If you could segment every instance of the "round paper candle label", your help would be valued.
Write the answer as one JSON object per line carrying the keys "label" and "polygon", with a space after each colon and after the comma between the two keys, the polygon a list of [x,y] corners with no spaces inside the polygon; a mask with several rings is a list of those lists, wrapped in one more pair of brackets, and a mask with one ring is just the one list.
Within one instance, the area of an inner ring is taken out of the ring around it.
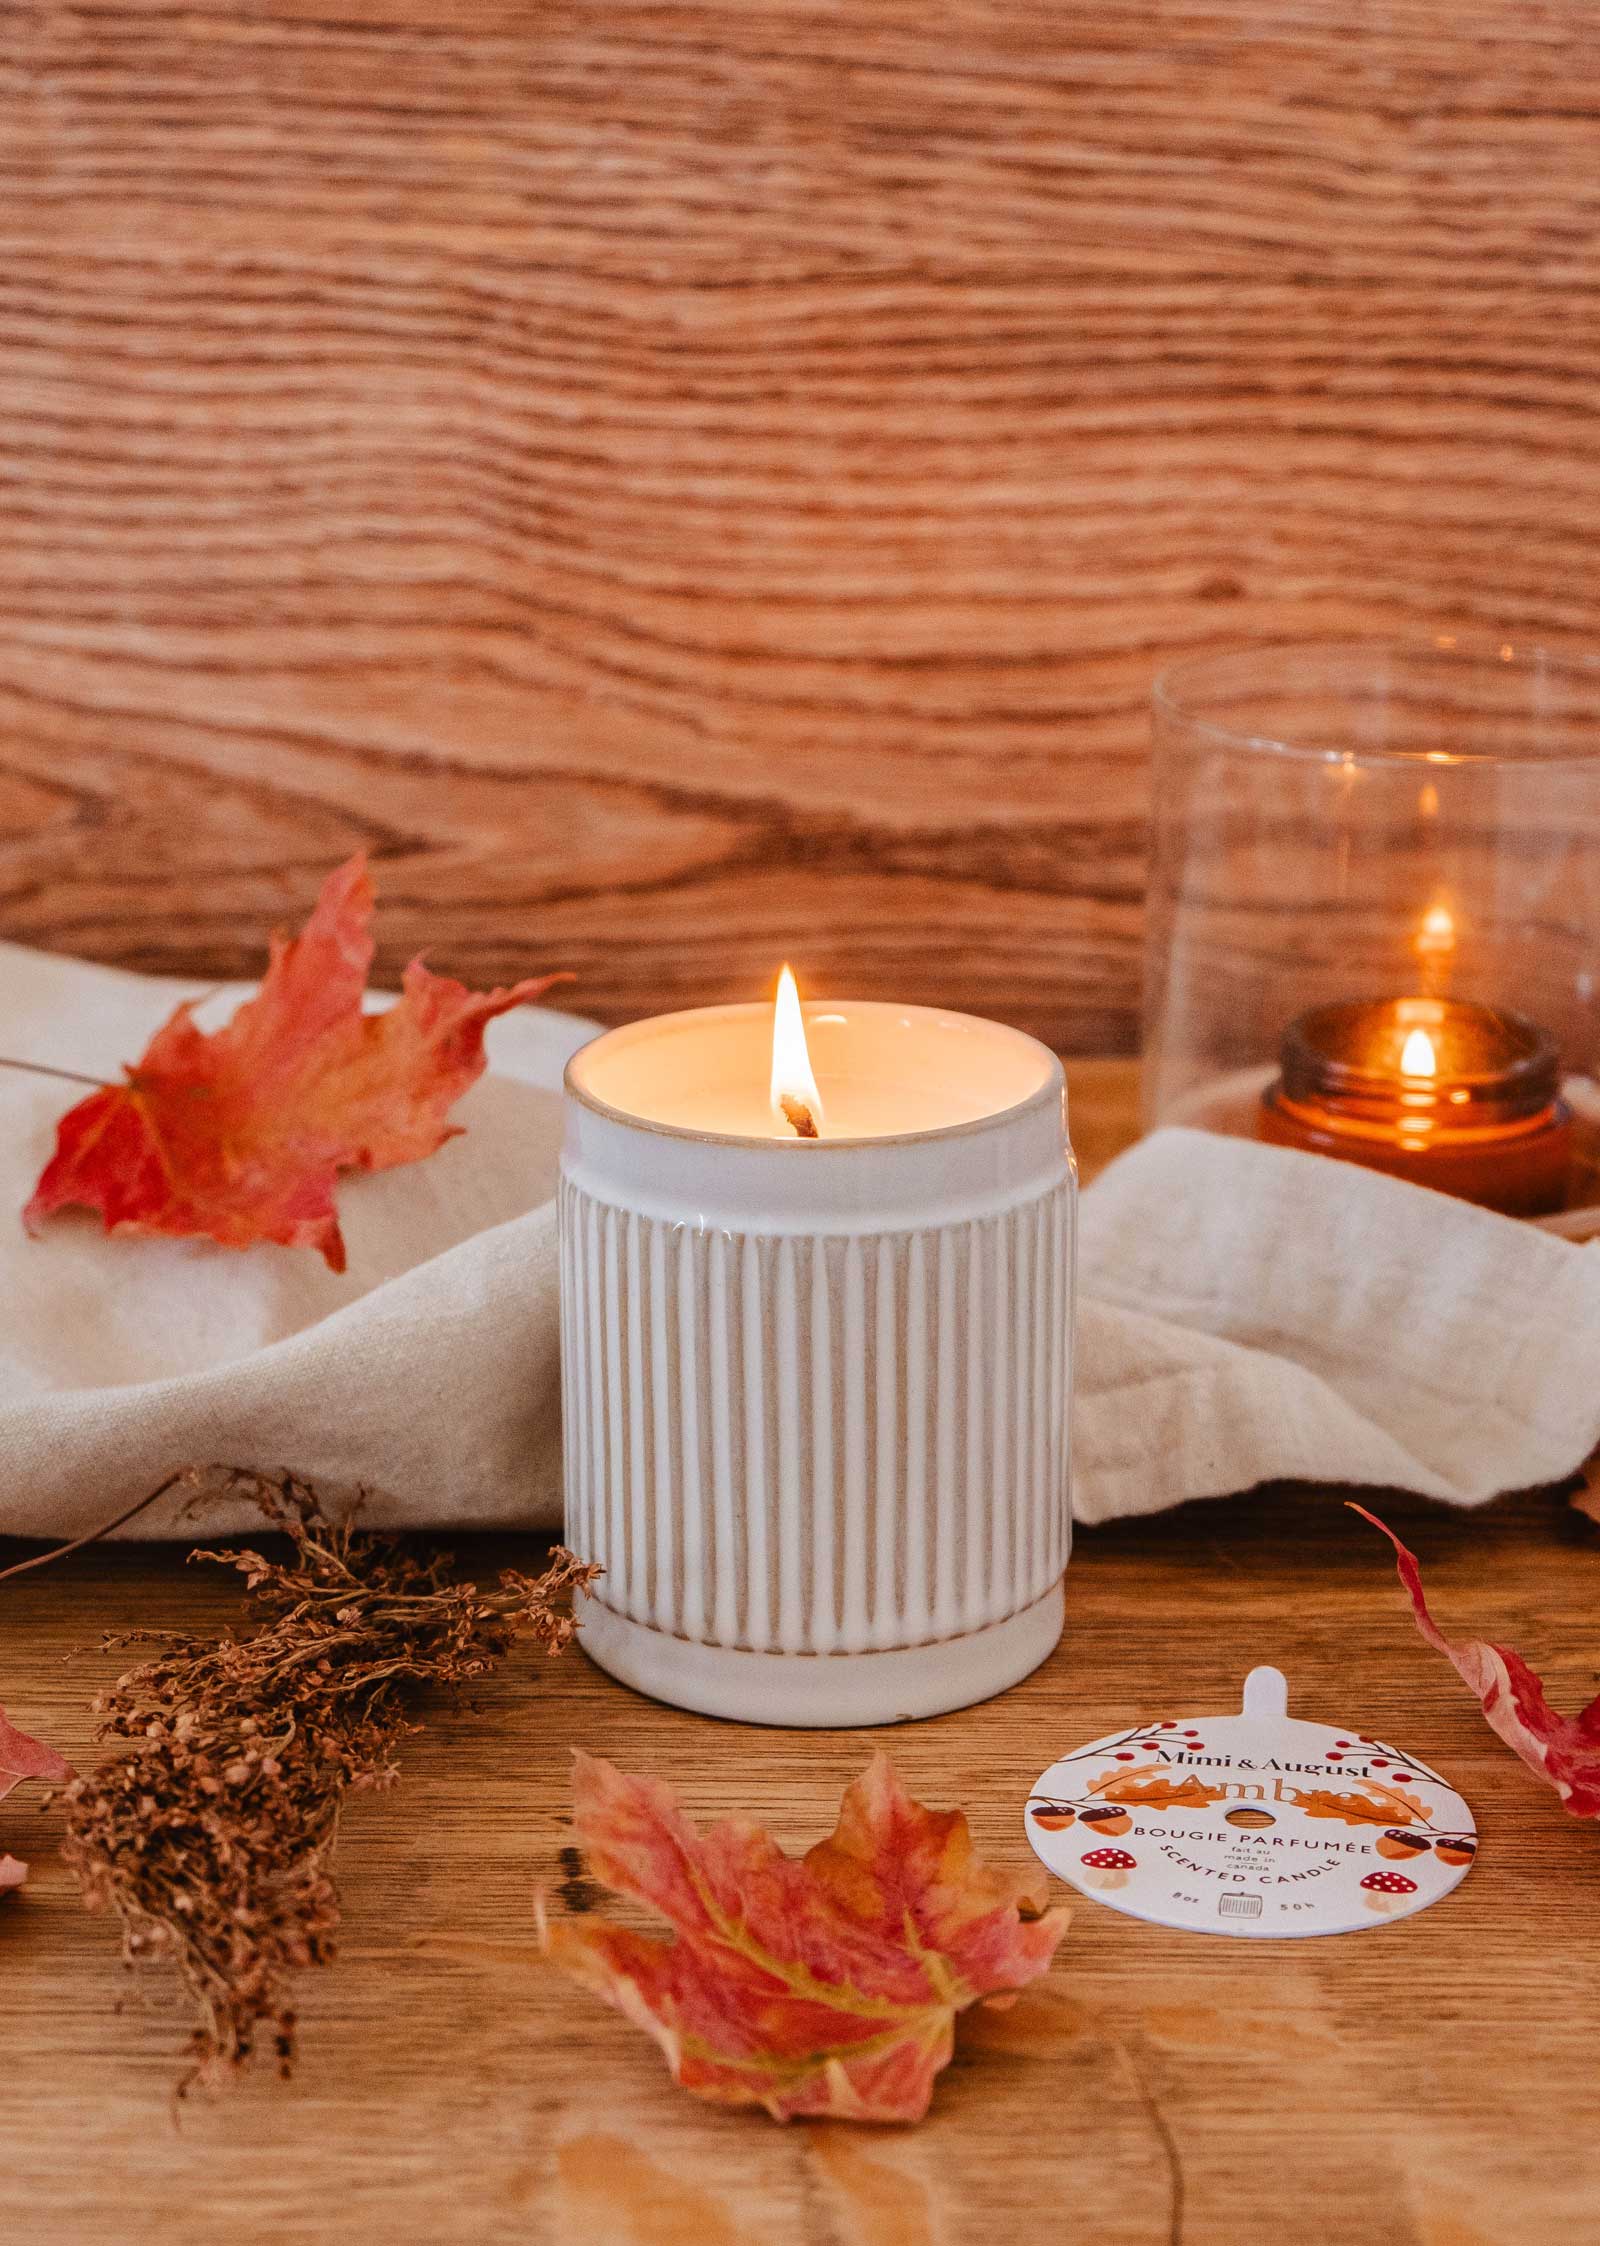
{"label": "round paper candle label", "polygon": [[1118,1732],[1066,1756],[1043,1773],[1026,1806],[1028,1839],[1045,1864],[1064,1881],[1135,1917],[1192,1930],[1258,1938],[1321,1935],[1377,1927],[1426,1907],[1458,1885],[1476,1854],[1475,1824],[1465,1801],[1429,1766],[1372,1736],[1287,1716],[1285,1679],[1274,1669],[1257,1669],[1246,1680],[1243,1710],[1235,1716],[1168,1719]]}

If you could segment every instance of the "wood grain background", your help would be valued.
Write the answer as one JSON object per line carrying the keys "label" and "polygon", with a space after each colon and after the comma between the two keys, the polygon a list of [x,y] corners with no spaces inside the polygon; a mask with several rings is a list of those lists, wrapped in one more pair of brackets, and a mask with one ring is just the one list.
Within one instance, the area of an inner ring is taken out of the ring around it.
{"label": "wood grain background", "polygon": [[0,933],[137,965],[236,973],[353,846],[380,859],[385,968],[424,942],[436,964],[486,978],[562,963],[602,1017],[757,991],[786,951],[818,988],[941,999],[999,1013],[1079,1051],[1126,1049],[1135,1029],[1148,678],[1172,654],[1245,636],[1473,623],[1558,641],[1595,631],[1600,36],[1589,0],[1099,0],[868,0],[456,0],[233,0],[214,6],[9,4],[0,15]]}

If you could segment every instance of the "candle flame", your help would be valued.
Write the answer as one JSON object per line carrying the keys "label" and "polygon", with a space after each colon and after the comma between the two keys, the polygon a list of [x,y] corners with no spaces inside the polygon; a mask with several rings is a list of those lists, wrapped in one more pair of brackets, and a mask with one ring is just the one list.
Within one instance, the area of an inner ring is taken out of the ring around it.
{"label": "candle flame", "polygon": [[1400,1059],[1400,1073],[1406,1077],[1432,1079],[1438,1074],[1437,1054],[1432,1039],[1424,1029],[1414,1027],[1406,1037]]}
{"label": "candle flame", "polygon": [[791,969],[786,963],[779,976],[774,1013],[770,1102],[776,1115],[800,1137],[819,1136],[824,1112],[811,1063],[796,981]]}

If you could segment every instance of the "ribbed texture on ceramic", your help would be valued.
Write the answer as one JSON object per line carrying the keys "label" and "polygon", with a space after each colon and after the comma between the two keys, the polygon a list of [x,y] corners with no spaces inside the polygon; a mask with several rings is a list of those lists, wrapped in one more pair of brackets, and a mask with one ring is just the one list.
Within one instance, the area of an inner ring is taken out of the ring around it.
{"label": "ribbed texture on ceramic", "polygon": [[652,1219],[598,1200],[563,1179],[561,1205],[567,1543],[607,1569],[598,1596],[632,1620],[687,1639],[754,1651],[822,1654],[909,1647],[982,1629],[1027,1607],[1061,1577],[1067,1558],[1071,1197],[1068,1185],[998,1215],[929,1230],[831,1238],[747,1235]]}

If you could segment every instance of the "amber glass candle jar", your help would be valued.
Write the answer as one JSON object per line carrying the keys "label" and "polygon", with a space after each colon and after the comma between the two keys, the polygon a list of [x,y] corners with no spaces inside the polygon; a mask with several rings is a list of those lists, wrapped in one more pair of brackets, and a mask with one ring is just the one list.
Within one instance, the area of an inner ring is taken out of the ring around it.
{"label": "amber glass candle jar", "polygon": [[1509,1214],[1542,1215],[1565,1205],[1572,1157],[1572,1115],[1560,1093],[1557,1050],[1551,1037],[1523,1017],[1467,1001],[1418,998],[1393,1001],[1345,1002],[1312,1009],[1288,1026],[1282,1042],[1279,1074],[1263,1093],[1258,1128],[1263,1138],[1362,1164]]}
{"label": "amber glass candle jar", "polygon": [[1359,1161],[1510,1211],[1542,1212],[1600,1197],[1600,665],[1582,657],[1446,638],[1420,644],[1320,643],[1259,648],[1182,663],[1157,683],[1144,1047],[1146,1118],[1255,1135]]}

